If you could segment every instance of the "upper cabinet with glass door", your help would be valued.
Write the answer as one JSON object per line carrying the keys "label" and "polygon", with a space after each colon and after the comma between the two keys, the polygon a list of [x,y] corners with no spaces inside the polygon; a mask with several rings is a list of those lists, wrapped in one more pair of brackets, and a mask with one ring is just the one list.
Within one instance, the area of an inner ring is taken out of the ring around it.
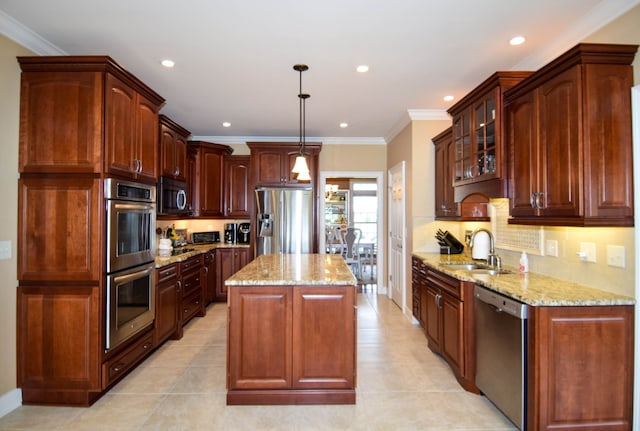
{"label": "upper cabinet with glass door", "polygon": [[455,201],[459,202],[472,193],[481,193],[492,198],[507,197],[507,183],[506,154],[504,134],[504,126],[502,120],[502,99],[504,91],[510,88],[531,74],[531,72],[496,72],[447,111],[453,118],[453,137],[455,145],[455,160],[453,160],[453,181],[455,188]]}

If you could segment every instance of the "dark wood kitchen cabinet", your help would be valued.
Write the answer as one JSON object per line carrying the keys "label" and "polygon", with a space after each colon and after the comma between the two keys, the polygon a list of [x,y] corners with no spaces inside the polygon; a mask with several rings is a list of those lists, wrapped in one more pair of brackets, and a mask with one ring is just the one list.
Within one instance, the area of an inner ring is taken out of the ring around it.
{"label": "dark wood kitchen cabinet", "polygon": [[17,294],[17,385],[21,389],[23,403],[30,404],[89,405],[96,400],[103,389],[103,384],[101,380],[102,330],[102,305],[103,297],[102,290],[96,285],[72,285],[60,287],[42,284],[38,285],[18,287]]}
{"label": "dark wood kitchen cabinet", "polygon": [[253,197],[249,182],[250,182],[250,156],[245,156],[240,155],[236,156],[226,156],[224,160],[224,213],[226,217],[241,218],[250,218],[250,204]]}
{"label": "dark wood kitchen cabinet", "polygon": [[180,317],[179,315],[180,323],[179,336],[182,337],[182,327],[190,321],[193,317],[198,316],[202,317],[206,315],[204,286],[202,282],[203,278],[203,270],[204,257],[201,253],[180,263],[179,267],[182,290]]}
{"label": "dark wood kitchen cabinet", "polygon": [[427,266],[418,257],[412,256],[412,312],[413,316],[418,322],[422,328],[425,328],[426,318],[426,302],[427,298],[426,291],[426,270]]}
{"label": "dark wood kitchen cabinet", "polygon": [[190,176],[190,186],[192,202],[193,217],[218,218],[224,217],[224,197],[223,188],[224,158],[233,152],[231,147],[223,145],[201,141],[189,141],[188,145],[188,149],[190,156],[193,160],[193,167]]}
{"label": "dark wood kitchen cabinet", "polygon": [[608,431],[631,430],[633,417],[634,306],[580,306],[576,307],[529,307],[528,352],[527,429],[545,431],[561,429],[570,431],[589,430]]}
{"label": "dark wood kitchen cabinet", "polygon": [[227,302],[227,288],[225,284],[225,280],[230,277],[252,260],[250,254],[252,250],[248,247],[234,247],[230,248],[216,248],[215,257],[215,269],[216,283],[215,296],[214,300],[218,302]]}
{"label": "dark wood kitchen cabinet", "polygon": [[157,164],[158,110],[165,100],[108,56],[34,56],[17,58],[23,71],[21,77],[19,167],[21,173],[98,173],[119,174],[126,177],[143,179],[155,183],[157,179]]}
{"label": "dark wood kitchen cabinet", "polygon": [[435,147],[435,214],[437,220],[456,219],[459,217],[459,207],[455,200],[455,190],[453,184],[456,148],[453,136],[452,128],[450,127],[432,139]]}
{"label": "dark wood kitchen cabinet", "polygon": [[179,277],[178,264],[172,264],[156,269],[156,278],[157,282],[156,301],[155,332],[154,345],[159,346],[165,341],[170,338],[176,339],[179,338],[179,312],[181,304],[182,294],[182,283]]}
{"label": "dark wood kitchen cabinet", "polygon": [[450,162],[452,166],[452,180],[455,187],[455,203],[474,193],[479,193],[492,198],[507,197],[507,159],[508,155],[505,139],[503,116],[503,93],[531,74],[531,72],[511,71],[498,71],[493,74],[448,110],[453,119],[453,126],[452,130],[455,149],[453,157]]}
{"label": "dark wood kitchen cabinet", "polygon": [[311,187],[315,189],[318,179],[318,161],[321,148],[321,143],[305,143],[305,154],[310,172],[311,182],[299,182],[295,174],[291,172],[299,152],[299,144],[293,143],[251,142],[246,142],[251,151],[251,183],[256,186],[275,187]]}
{"label": "dark wood kitchen cabinet", "polygon": [[204,290],[205,306],[215,301],[216,299],[216,291],[217,279],[216,274],[215,249],[212,249],[204,253],[203,270],[203,281],[202,279]]}
{"label": "dark wood kitchen cabinet", "polygon": [[632,140],[631,135],[631,105],[630,90],[633,83],[632,64],[638,45],[579,44],[506,92],[505,101],[508,144],[511,148],[510,173],[512,187],[510,192],[511,216],[509,223],[521,224],[583,226],[633,226]]}
{"label": "dark wood kitchen cabinet", "polygon": [[355,360],[356,320],[355,311],[356,299],[354,286],[264,286],[234,286],[230,287],[229,314],[232,319],[229,324],[227,390],[227,404],[260,404],[355,403]]}
{"label": "dark wood kitchen cabinet", "polygon": [[165,115],[159,115],[160,133],[160,175],[165,176],[180,181],[187,182],[187,142],[191,132],[187,130],[175,122]]}
{"label": "dark wood kitchen cabinet", "polygon": [[471,392],[479,393],[479,389],[475,385],[475,351],[473,291],[474,283],[460,281],[448,275],[427,266],[426,271],[425,299],[422,305],[424,311],[425,331],[429,347],[432,351],[441,355],[450,366],[456,378],[464,389]]}
{"label": "dark wood kitchen cabinet", "polygon": [[114,349],[105,350],[106,286],[104,178],[112,175],[152,183],[156,183],[158,168],[158,109],[165,100],[107,56],[17,57],[22,69],[20,104],[18,228],[17,356],[18,382],[24,404],[90,405],[153,350],[153,328],[149,327]]}
{"label": "dark wood kitchen cabinet", "polygon": [[145,180],[155,183],[158,177],[158,116],[159,106],[156,100],[149,99],[121,80],[108,73],[105,80],[106,89],[105,100],[105,127],[106,171],[110,174]]}

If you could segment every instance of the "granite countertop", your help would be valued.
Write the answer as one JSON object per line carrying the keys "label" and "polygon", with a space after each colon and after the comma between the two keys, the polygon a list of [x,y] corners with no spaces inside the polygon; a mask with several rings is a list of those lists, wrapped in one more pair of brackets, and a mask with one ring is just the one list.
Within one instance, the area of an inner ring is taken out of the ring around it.
{"label": "granite countertop", "polygon": [[203,244],[188,244],[180,248],[193,249],[193,250],[178,255],[165,257],[161,256],[155,256],[155,265],[157,269],[171,264],[184,261],[199,254],[205,253],[211,249],[222,248],[248,248],[251,246],[244,244],[230,244],[219,242],[221,243]]}
{"label": "granite countertop", "polygon": [[357,285],[357,280],[341,256],[328,254],[274,254],[270,255],[261,255],[225,281],[226,286],[277,285],[314,285],[318,286],[341,285]]}
{"label": "granite countertop", "polygon": [[591,287],[530,272],[522,274],[515,268],[506,268],[512,270],[513,274],[500,274],[496,275],[482,274],[475,274],[467,270],[454,270],[446,264],[474,263],[473,259],[463,254],[457,255],[442,255],[435,253],[428,253],[414,252],[413,255],[420,259],[427,265],[463,281],[470,281],[532,306],[597,306],[620,305],[632,305],[636,303],[634,298]]}

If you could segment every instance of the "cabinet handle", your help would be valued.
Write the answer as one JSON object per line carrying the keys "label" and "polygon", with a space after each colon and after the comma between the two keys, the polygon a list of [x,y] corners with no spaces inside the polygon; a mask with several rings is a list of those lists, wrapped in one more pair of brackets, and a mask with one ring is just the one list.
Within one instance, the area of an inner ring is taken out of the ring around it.
{"label": "cabinet handle", "polygon": [[536,193],[536,205],[537,209],[543,209],[543,205],[541,203],[541,199],[543,196],[543,192],[540,192]]}
{"label": "cabinet handle", "polygon": [[143,345],[143,350],[145,350],[151,347],[152,345],[152,343],[150,342],[148,342]]}
{"label": "cabinet handle", "polygon": [[121,370],[127,365],[123,363],[119,363],[112,368],[113,372],[117,373],[121,371]]}
{"label": "cabinet handle", "polygon": [[177,293],[180,293],[182,289],[182,281],[178,281],[177,284],[177,290],[176,288]]}

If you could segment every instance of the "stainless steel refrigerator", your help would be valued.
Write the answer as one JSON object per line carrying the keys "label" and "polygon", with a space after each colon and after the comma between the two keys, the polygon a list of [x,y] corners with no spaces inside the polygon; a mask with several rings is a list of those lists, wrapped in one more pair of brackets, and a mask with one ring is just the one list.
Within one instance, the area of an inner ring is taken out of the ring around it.
{"label": "stainless steel refrigerator", "polygon": [[280,254],[313,253],[313,230],[314,226],[313,201],[313,191],[309,189],[259,188],[255,190],[257,219],[256,224],[257,229],[256,242],[256,255],[269,254]]}

